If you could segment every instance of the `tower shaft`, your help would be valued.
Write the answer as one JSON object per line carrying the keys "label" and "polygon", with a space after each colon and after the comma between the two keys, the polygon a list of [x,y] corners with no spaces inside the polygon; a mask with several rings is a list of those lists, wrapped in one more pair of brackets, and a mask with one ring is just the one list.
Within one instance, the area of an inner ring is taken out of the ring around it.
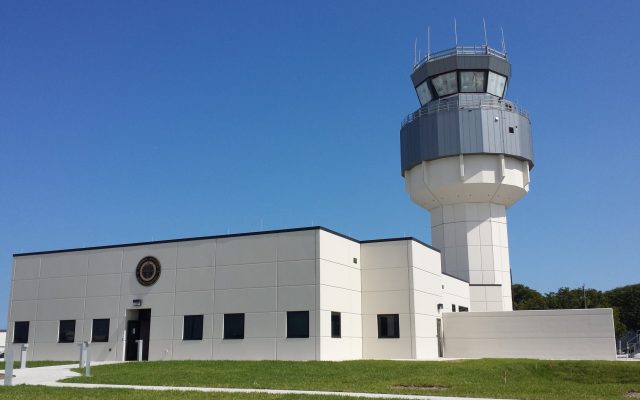
{"label": "tower shaft", "polygon": [[432,240],[434,246],[442,250],[442,270],[446,274],[466,280],[470,283],[471,310],[476,311],[512,311],[511,284],[507,231],[506,208],[503,204],[488,203],[464,203],[438,206],[431,210]]}

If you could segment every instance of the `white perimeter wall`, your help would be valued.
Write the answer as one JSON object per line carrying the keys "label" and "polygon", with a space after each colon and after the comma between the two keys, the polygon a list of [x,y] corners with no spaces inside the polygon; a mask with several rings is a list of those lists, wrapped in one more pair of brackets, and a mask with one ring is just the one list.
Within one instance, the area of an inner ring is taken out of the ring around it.
{"label": "white perimeter wall", "polygon": [[444,332],[444,357],[481,358],[485,357],[506,358],[573,359],[615,359],[616,353],[612,309],[566,310],[450,313],[443,314]]}

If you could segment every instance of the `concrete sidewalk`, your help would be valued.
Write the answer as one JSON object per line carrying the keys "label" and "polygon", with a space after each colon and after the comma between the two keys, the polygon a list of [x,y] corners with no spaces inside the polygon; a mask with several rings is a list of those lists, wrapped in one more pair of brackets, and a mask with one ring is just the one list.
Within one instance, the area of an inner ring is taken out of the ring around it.
{"label": "concrete sidewalk", "polygon": [[[57,381],[81,375],[70,370],[74,368],[78,368],[78,364],[73,364],[13,370],[15,377],[13,381],[14,385],[24,384],[29,385],[40,385],[52,387],[83,388],[104,388],[127,389],[161,391],[170,391],[224,393],[257,393],[281,395],[289,394],[304,395],[316,395],[337,396],[355,398],[386,399],[427,400],[495,400],[482,398],[469,398],[417,395],[409,395],[374,393],[339,392],[297,390],[261,389],[230,388],[198,387],[156,386],[126,385],[98,384],[64,383]],[[92,366],[112,363],[114,362],[94,362]]]}

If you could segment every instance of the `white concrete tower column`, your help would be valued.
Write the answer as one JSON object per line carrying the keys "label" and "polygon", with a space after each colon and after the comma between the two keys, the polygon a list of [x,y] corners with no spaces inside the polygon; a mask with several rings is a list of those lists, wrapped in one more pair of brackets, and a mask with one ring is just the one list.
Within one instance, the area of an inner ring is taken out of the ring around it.
{"label": "white concrete tower column", "polygon": [[470,311],[512,311],[511,282],[511,273],[509,257],[506,209],[525,195],[529,187],[529,163],[510,157],[486,154],[450,157],[429,161],[425,161],[405,172],[406,189],[412,200],[431,212],[432,244],[442,252],[442,272],[468,281],[470,285]]}
{"label": "white concrete tower column", "polygon": [[442,250],[443,272],[454,276],[466,278],[470,283],[471,310],[476,311],[489,311],[512,310],[512,302],[510,286],[511,280],[507,234],[506,209],[505,205],[490,203],[463,203],[459,204],[439,206],[431,210],[432,240],[433,246]]}

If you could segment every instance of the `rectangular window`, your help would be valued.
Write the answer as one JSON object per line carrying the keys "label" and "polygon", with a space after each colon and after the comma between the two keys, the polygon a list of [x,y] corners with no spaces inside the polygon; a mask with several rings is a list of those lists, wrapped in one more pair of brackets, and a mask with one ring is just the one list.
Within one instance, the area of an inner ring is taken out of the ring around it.
{"label": "rectangular window", "polygon": [[378,322],[378,338],[399,338],[399,314],[381,314],[377,316]]}
{"label": "rectangular window", "polygon": [[506,77],[490,71],[488,73],[488,80],[487,91],[488,93],[499,97],[503,97],[505,87],[506,83]]}
{"label": "rectangular window", "polygon": [[461,92],[474,93],[479,93],[484,92],[485,75],[485,71],[460,71],[460,86]]}
{"label": "rectangular window", "polygon": [[468,307],[462,306],[458,306],[459,313],[460,312],[468,312]]}
{"label": "rectangular window", "polygon": [[29,321],[16,321],[14,324],[13,343],[28,343],[29,333]]}
{"label": "rectangular window", "polygon": [[76,320],[61,320],[59,324],[59,334],[58,343],[73,343],[75,339],[75,330]]}
{"label": "rectangular window", "polygon": [[202,340],[203,336],[203,315],[184,315],[183,332],[183,340]]}
{"label": "rectangular window", "polygon": [[425,81],[415,88],[420,101],[421,105],[422,106],[426,105],[428,102],[432,100],[432,96],[428,86],[428,83],[429,82]]}
{"label": "rectangular window", "polygon": [[341,338],[341,313],[337,312],[332,312],[331,315],[331,337],[334,338]]}
{"label": "rectangular window", "polygon": [[92,342],[108,342],[109,336],[109,331],[110,319],[94,319],[92,327]]}
{"label": "rectangular window", "polygon": [[452,305],[452,312],[456,312],[456,305]]}
{"label": "rectangular window", "polygon": [[234,314],[224,314],[224,339],[244,339],[245,314],[241,313]]}
{"label": "rectangular window", "polygon": [[432,78],[432,84],[436,91],[439,97],[446,96],[457,92],[458,88],[457,79],[457,71],[446,73]]}
{"label": "rectangular window", "polygon": [[291,311],[287,313],[287,338],[309,338],[309,311]]}

